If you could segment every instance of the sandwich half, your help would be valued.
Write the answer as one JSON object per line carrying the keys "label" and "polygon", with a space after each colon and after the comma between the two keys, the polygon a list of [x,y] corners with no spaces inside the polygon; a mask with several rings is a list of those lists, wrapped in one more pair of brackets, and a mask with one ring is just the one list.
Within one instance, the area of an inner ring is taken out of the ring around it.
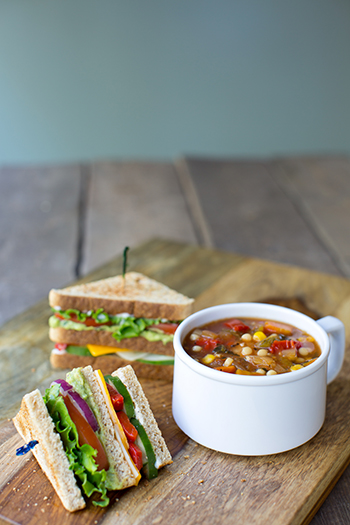
{"label": "sandwich half", "polygon": [[131,366],[115,372],[109,377],[104,377],[100,370],[94,370],[90,366],[83,368],[77,368],[68,373],[65,380],[56,380],[42,397],[38,389],[24,396],[19,413],[13,419],[14,425],[26,443],[34,441],[33,452],[38,462],[52,484],[64,507],[72,513],[85,507],[87,499],[91,498],[94,505],[105,507],[109,502],[108,491],[120,490],[138,484],[142,472],[150,479],[157,476],[159,468],[172,462],[171,456],[157,424],[141,386]]}
{"label": "sandwich half", "polygon": [[89,365],[108,373],[123,365],[132,364],[139,376],[154,378],[171,379],[173,366],[173,335],[180,321],[192,313],[194,300],[187,297],[154,280],[136,272],[128,272],[123,276],[117,276],[93,282],[50,291],[49,302],[53,312],[49,320],[49,337],[56,344],[51,356],[51,365],[56,368],[70,368]]}

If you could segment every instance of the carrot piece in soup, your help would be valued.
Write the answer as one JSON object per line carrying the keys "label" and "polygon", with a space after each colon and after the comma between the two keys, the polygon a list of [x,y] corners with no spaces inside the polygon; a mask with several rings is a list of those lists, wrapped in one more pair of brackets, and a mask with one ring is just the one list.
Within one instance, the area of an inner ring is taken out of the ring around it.
{"label": "carrot piece in soup", "polygon": [[272,333],[276,333],[289,336],[290,335],[292,335],[293,331],[292,327],[290,325],[273,321],[266,321],[265,320],[264,327],[268,332]]}

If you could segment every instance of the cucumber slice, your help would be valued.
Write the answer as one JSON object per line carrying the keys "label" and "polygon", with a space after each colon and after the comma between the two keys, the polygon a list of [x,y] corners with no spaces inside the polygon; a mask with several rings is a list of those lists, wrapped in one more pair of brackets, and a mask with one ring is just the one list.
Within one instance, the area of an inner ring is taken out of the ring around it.
{"label": "cucumber slice", "polygon": [[107,375],[105,378],[106,382],[110,382],[124,398],[124,409],[132,424],[134,425],[138,432],[138,437],[142,443],[142,447],[147,458],[147,462],[144,464],[143,469],[148,479],[152,479],[158,476],[158,470],[155,465],[156,461],[156,457],[152,445],[142,424],[136,419],[133,401],[127,389],[121,380],[116,376]]}
{"label": "cucumber slice", "polygon": [[130,419],[135,417],[134,405],[131,397],[127,389],[120,379],[116,376],[107,375],[104,380],[111,383],[124,398],[124,408],[125,412]]}
{"label": "cucumber slice", "polygon": [[87,347],[72,345],[68,345],[66,349],[66,352],[71,354],[83,356],[91,356],[91,354]]}
{"label": "cucumber slice", "polygon": [[155,465],[156,461],[156,457],[151,443],[144,428],[139,421],[135,418],[131,418],[130,422],[134,425],[138,432],[138,435],[141,441],[145,451],[147,458],[147,463],[143,465],[143,469],[148,479],[155,479],[158,475],[158,470]]}

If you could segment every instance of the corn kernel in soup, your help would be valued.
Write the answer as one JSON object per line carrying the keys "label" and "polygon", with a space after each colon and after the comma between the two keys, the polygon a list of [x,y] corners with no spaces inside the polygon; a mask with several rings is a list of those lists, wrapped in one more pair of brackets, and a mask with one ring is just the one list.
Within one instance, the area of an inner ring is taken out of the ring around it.
{"label": "corn kernel in soup", "polygon": [[[321,354],[320,347],[313,337],[300,329],[288,324],[271,320],[251,318],[230,318],[212,322],[192,330],[185,338],[183,342],[184,349],[192,358],[206,366],[221,371],[241,375],[254,375],[259,376],[295,372],[313,363]],[[191,337],[195,331],[196,337]]]}

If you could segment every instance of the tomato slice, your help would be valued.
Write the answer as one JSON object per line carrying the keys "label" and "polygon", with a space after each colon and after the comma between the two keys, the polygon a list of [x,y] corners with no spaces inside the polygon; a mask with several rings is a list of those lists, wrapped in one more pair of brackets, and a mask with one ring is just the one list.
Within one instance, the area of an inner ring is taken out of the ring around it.
{"label": "tomato slice", "polygon": [[237,332],[246,332],[250,331],[250,327],[238,319],[233,319],[224,323],[225,326]]}
{"label": "tomato slice", "polygon": [[116,412],[122,410],[123,408],[124,403],[124,399],[122,395],[111,385],[108,383],[106,383],[107,387],[111,400],[111,401]]}
{"label": "tomato slice", "polygon": [[56,312],[54,315],[56,317],[62,320],[66,319],[65,317],[60,314]]}
{"label": "tomato slice", "polygon": [[141,470],[143,466],[142,453],[141,449],[134,443],[129,443],[129,453],[136,467],[139,471]]}
{"label": "tomato slice", "polygon": [[68,345],[63,343],[56,343],[55,345],[55,349],[59,350],[60,351],[65,351]]}
{"label": "tomato slice", "polygon": [[77,429],[78,433],[80,447],[84,444],[88,444],[92,446],[97,452],[97,456],[95,456],[95,461],[98,466],[97,470],[109,470],[109,465],[108,460],[104,449],[98,437],[90,425],[83,416],[73,404],[68,395],[64,395],[66,396],[62,396],[70,416]]}
{"label": "tomato slice", "polygon": [[117,415],[125,434],[129,442],[133,443],[136,439],[138,434],[137,430],[135,427],[130,421],[128,417],[124,411],[120,411],[115,413],[117,414]]}
{"label": "tomato slice", "polygon": [[161,323],[153,325],[152,325],[148,328],[152,330],[153,329],[161,330],[163,332],[167,334],[174,334],[178,326],[178,324],[174,323]]}

